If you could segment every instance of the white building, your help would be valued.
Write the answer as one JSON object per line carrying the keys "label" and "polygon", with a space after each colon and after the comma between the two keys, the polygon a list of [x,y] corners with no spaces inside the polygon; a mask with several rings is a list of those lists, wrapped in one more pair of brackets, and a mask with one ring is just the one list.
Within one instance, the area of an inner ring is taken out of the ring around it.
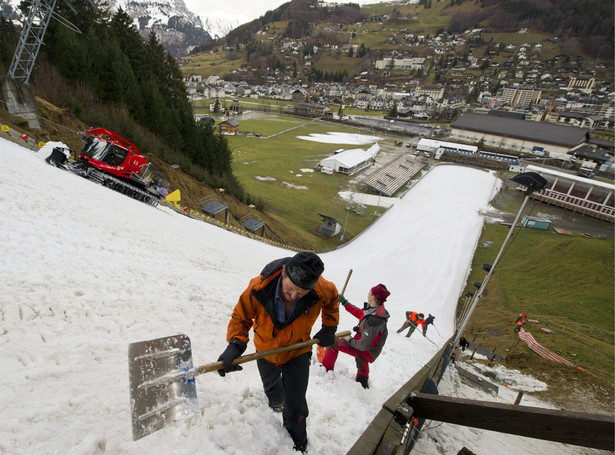
{"label": "white building", "polygon": [[479,147],[470,145],[448,142],[441,141],[429,139],[421,138],[418,143],[416,149],[419,151],[432,152],[434,153],[438,151],[438,149],[446,150],[450,150],[469,153],[476,153]]}
{"label": "white building", "polygon": [[361,149],[339,150],[335,154],[320,161],[318,166],[323,173],[332,173],[337,172],[350,175],[366,167],[375,161],[375,157],[380,149],[379,145],[376,143],[370,147],[367,151]]}
{"label": "white building", "polygon": [[389,68],[394,69],[422,69],[426,58],[419,57],[407,58],[395,58],[387,57],[381,60],[376,60],[375,65],[375,69],[385,69]]}

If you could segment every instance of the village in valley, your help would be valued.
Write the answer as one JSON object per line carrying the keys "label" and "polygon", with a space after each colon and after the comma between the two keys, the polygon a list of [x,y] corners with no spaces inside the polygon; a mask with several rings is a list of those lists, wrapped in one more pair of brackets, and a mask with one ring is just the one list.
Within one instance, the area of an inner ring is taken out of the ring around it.
{"label": "village in valley", "polygon": [[[440,29],[434,34],[413,33],[398,16],[396,22],[387,14],[368,18],[354,25],[314,24],[322,32],[303,39],[286,38],[274,24],[267,25],[255,34],[260,43],[267,43],[275,56],[276,67],[258,68],[249,62],[241,62],[242,45],[213,47],[206,53],[189,55],[181,60],[186,84],[197,117],[228,134],[252,134],[241,129],[241,114],[246,111],[263,111],[356,124],[366,119],[383,119],[378,130],[407,138],[417,136],[477,146],[483,152],[515,155],[519,157],[562,159],[567,167],[581,173],[610,172],[613,158],[613,130],[615,99],[612,68],[600,60],[560,52],[558,37],[521,29],[512,34],[495,34],[477,27],[454,33]],[[364,44],[375,31],[388,34],[386,49],[370,49]],[[321,70],[324,61],[339,61],[339,72]],[[426,126],[424,130],[387,126],[385,122]],[[354,61],[359,62],[350,73],[346,68]],[[341,44],[339,36],[348,36],[347,42]],[[418,12],[408,23],[421,19]],[[220,59],[226,62],[220,71]]]}

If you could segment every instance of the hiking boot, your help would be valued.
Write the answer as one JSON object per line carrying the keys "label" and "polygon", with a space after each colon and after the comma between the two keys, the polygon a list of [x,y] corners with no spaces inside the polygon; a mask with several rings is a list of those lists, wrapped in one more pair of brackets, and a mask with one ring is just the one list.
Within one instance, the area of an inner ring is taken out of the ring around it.
{"label": "hiking boot", "polygon": [[368,389],[368,377],[366,376],[357,376],[356,381],[360,383],[364,389]]}
{"label": "hiking boot", "polygon": [[294,450],[302,453],[303,454],[307,454],[307,443],[295,443],[293,447]]}
{"label": "hiking boot", "polygon": [[269,405],[272,410],[277,413],[279,413],[283,412],[284,408],[284,402],[277,402],[275,403],[270,403]]}

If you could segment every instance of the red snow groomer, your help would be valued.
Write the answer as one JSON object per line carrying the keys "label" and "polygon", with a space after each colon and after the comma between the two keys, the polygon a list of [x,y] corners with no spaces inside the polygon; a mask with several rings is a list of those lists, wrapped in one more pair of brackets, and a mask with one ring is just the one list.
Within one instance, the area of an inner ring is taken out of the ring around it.
{"label": "red snow groomer", "polygon": [[59,163],[53,158],[54,150],[51,157],[52,164],[60,164],[65,168],[88,179],[138,200],[154,206],[158,205],[160,199],[168,194],[161,181],[152,179],[149,170],[148,159],[140,153],[135,145],[113,132],[105,128],[93,128],[82,133],[84,142],[84,146],[76,159],[65,164]]}

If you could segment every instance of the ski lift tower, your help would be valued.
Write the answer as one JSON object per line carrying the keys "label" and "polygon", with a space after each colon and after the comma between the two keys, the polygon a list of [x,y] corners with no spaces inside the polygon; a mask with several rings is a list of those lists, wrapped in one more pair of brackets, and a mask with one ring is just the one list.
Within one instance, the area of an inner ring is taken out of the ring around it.
{"label": "ski lift tower", "polygon": [[[53,17],[59,22],[77,33],[81,33],[79,29],[69,21],[53,12],[58,0],[32,0],[29,12],[24,21],[22,32],[6,77],[2,79],[0,98],[6,103],[7,109],[11,114],[27,119],[31,128],[40,128],[37,105],[33,92],[28,86],[30,77],[51,18]],[[78,13],[68,0],[63,0],[73,12]],[[94,1],[90,0],[91,4],[96,8]]]}
{"label": "ski lift tower", "polygon": [[30,9],[30,11],[24,22],[24,27],[21,35],[7,75],[10,78],[20,83],[27,85],[45,34],[53,13],[54,8],[57,0],[33,0]]}

